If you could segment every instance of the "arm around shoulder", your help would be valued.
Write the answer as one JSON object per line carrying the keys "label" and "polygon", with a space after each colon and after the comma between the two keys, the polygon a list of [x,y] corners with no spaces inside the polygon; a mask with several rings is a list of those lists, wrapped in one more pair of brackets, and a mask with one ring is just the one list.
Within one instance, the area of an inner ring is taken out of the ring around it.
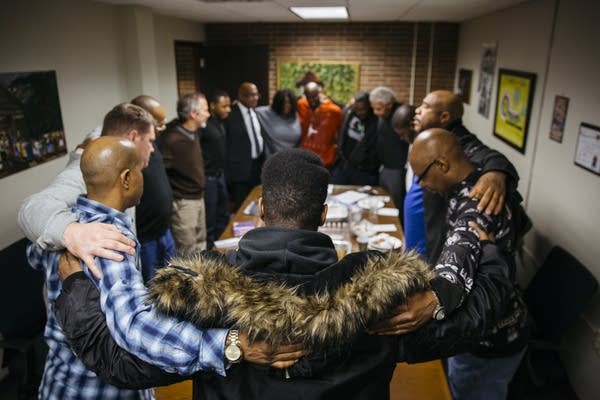
{"label": "arm around shoulder", "polygon": [[18,218],[19,225],[29,240],[38,244],[41,248],[49,250],[56,250],[64,248],[63,239],[63,233],[69,224],[77,220],[71,209],[79,195],[86,192],[85,187],[79,166],[79,158],[74,155],[67,166],[52,182],[48,187],[37,193],[32,195],[25,199],[19,211]]}
{"label": "arm around shoulder", "polygon": [[105,316],[100,307],[100,293],[90,279],[82,271],[71,275],[64,281],[62,291],[55,303],[55,313],[58,321],[66,337],[74,351],[87,368],[94,372],[105,382],[122,388],[133,389],[141,389],[171,384],[188,378],[177,374],[168,373],[157,367],[143,361],[127,352],[116,344],[108,329]]}

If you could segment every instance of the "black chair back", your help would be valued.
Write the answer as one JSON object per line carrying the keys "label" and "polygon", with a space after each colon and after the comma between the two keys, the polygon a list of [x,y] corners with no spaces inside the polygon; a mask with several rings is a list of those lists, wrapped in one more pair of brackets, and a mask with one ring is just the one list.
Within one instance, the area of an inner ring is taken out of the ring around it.
{"label": "black chair back", "polygon": [[46,311],[43,294],[44,277],[42,273],[30,267],[26,257],[26,247],[30,242],[25,237],[0,251],[1,268],[0,291],[0,330],[6,340],[15,338],[22,339],[31,337],[43,330],[46,320]]}
{"label": "black chair back", "polygon": [[537,273],[525,291],[524,298],[534,322],[534,337],[552,342],[554,344],[559,345],[563,333],[570,328],[585,308],[598,287],[598,282],[588,269],[573,256],[559,246],[554,246]]}

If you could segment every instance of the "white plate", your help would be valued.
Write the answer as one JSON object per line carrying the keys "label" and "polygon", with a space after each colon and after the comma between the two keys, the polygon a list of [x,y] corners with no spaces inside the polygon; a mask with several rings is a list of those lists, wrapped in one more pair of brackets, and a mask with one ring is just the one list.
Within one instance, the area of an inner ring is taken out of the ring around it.
{"label": "white plate", "polygon": [[380,233],[370,239],[368,245],[368,249],[375,250],[383,251],[384,252],[392,250],[400,249],[402,246],[402,241],[395,237],[384,233]]}
{"label": "white plate", "polygon": [[384,201],[381,200],[377,198],[364,198],[366,199],[359,200],[357,203],[358,206],[366,210],[377,209],[383,208],[385,205]]}
{"label": "white plate", "polygon": [[373,228],[373,224],[369,223],[370,222],[363,221],[351,227],[351,232],[356,236],[366,235],[370,237],[376,234],[377,232],[378,231]]}

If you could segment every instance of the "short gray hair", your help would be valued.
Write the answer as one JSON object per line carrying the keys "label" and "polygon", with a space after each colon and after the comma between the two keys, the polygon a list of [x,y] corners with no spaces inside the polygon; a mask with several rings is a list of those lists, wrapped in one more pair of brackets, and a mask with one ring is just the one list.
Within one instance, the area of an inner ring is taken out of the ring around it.
{"label": "short gray hair", "polygon": [[199,99],[205,97],[202,93],[196,92],[198,93],[189,93],[184,95],[178,100],[177,105],[177,112],[178,118],[180,122],[184,122],[188,120],[190,115],[191,111],[200,111]]}
{"label": "short gray hair", "polygon": [[388,104],[396,102],[396,94],[391,88],[383,86],[374,88],[370,93],[369,98],[370,103],[375,103]]}

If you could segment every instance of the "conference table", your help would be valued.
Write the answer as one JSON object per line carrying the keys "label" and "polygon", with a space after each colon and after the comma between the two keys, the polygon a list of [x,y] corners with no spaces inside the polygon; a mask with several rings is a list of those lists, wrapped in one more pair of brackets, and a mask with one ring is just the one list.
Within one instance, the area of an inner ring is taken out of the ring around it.
{"label": "conference table", "polygon": [[[385,232],[374,235],[370,232],[371,238],[378,237],[375,241],[371,239],[368,244],[370,248],[385,242],[393,247],[403,240],[402,228],[393,203],[385,189],[367,187],[330,185],[328,199],[329,211],[325,225],[319,230],[331,236],[337,249],[339,243],[338,255],[342,256],[346,252],[359,250],[359,245],[355,233],[360,235],[366,231],[381,229]],[[390,400],[422,399],[435,400],[452,400],[445,374],[440,359],[428,362],[416,364],[397,363],[390,386]],[[257,209],[256,203],[262,192],[262,186],[257,186],[251,192],[233,217],[220,238],[215,245],[224,251],[236,248],[239,237],[234,236],[234,230],[238,235],[248,229],[262,225]],[[189,381],[157,389],[157,399],[191,399],[191,385]],[[344,207],[349,211],[344,214]],[[358,215],[362,216],[359,222]]]}
{"label": "conference table", "polygon": [[[334,243],[348,241],[350,247],[349,251],[358,251],[357,235],[352,233],[350,220],[357,211],[362,219],[359,228],[363,227],[362,232],[379,227],[384,231],[377,237],[383,240],[386,236],[395,245],[403,242],[403,233],[395,206],[388,193],[383,188],[367,186],[363,187],[348,185],[329,185],[327,202],[329,209],[326,222],[319,230],[332,236]],[[235,235],[236,231],[244,231],[240,227],[245,229],[262,225],[262,221],[258,215],[257,202],[262,193],[262,186],[256,186],[249,194],[228,225],[216,245],[223,250],[236,248],[239,235]],[[339,212],[344,209],[347,213]]]}

